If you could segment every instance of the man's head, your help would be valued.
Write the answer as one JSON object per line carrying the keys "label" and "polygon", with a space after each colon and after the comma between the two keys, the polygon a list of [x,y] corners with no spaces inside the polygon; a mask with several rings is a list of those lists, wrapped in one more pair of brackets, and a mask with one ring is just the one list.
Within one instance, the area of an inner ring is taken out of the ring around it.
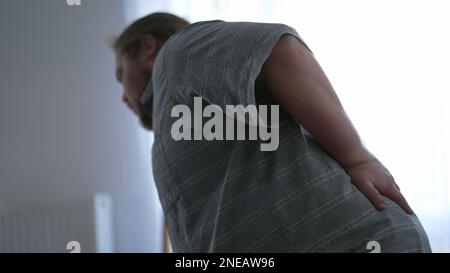
{"label": "man's head", "polygon": [[185,20],[172,14],[164,13],[153,13],[136,21],[123,31],[123,33],[114,41],[113,48],[115,52],[117,65],[116,72],[117,79],[123,86],[124,90],[122,99],[128,106],[140,119],[143,126],[147,129],[152,130],[152,117],[143,111],[140,100],[148,83],[151,78],[154,62],[160,49],[167,40],[178,30],[190,24]]}

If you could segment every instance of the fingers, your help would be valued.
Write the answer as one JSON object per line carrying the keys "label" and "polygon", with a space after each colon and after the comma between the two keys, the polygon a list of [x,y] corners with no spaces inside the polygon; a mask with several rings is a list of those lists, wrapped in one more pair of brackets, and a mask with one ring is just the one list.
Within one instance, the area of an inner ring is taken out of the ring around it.
{"label": "fingers", "polygon": [[397,188],[393,188],[382,194],[389,198],[393,201],[397,203],[405,212],[409,214],[413,214],[413,211],[404,197]]}
{"label": "fingers", "polygon": [[387,186],[380,188],[378,188],[379,193],[389,198],[400,206],[405,212],[409,214],[413,214],[413,211],[400,191],[399,187],[396,183],[393,178],[392,178],[388,180]]}
{"label": "fingers", "polygon": [[373,184],[369,181],[366,182],[356,186],[358,187],[358,189],[363,193],[374,206],[377,210],[381,211],[385,209],[386,208],[386,204],[384,201],[383,197]]}

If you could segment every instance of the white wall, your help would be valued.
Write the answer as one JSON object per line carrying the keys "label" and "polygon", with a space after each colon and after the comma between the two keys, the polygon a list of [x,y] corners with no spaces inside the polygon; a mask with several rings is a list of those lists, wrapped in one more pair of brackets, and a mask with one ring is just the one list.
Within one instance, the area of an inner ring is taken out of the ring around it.
{"label": "white wall", "polygon": [[95,192],[110,192],[114,198],[115,248],[117,252],[156,251],[161,250],[161,214],[152,180],[149,135],[141,130],[137,121],[120,101],[122,89],[114,80],[114,57],[108,46],[108,39],[125,27],[123,0],[108,0],[82,1],[81,7],[68,7],[65,0],[2,0],[0,6],[0,208],[19,206],[43,202],[66,201],[91,198]]}

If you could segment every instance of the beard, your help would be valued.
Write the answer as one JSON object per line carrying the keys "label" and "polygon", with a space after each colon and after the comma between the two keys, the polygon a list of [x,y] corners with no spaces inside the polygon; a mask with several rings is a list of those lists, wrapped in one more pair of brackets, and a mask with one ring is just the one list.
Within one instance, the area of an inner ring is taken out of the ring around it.
{"label": "beard", "polygon": [[144,129],[151,131],[153,130],[153,121],[152,116],[146,113],[140,105],[139,109],[139,113],[138,114],[140,122]]}
{"label": "beard", "polygon": [[153,106],[153,92],[151,78],[150,78],[142,94],[138,104],[138,115],[142,125],[145,129],[149,130],[153,130],[153,120],[152,116]]}

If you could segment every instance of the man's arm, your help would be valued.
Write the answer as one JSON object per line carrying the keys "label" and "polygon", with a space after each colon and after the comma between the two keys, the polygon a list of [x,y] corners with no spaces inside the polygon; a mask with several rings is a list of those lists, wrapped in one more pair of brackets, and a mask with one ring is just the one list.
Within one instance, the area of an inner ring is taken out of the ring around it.
{"label": "man's arm", "polygon": [[413,212],[400,192],[398,187],[387,169],[364,147],[358,134],[344,110],[327,77],[314,57],[302,43],[292,36],[285,35],[278,42],[272,51],[261,72],[262,79],[267,89],[278,101],[281,106],[285,109],[307,129],[328,153],[332,156],[341,164],[352,179],[352,183],[372,202],[377,209],[384,210],[385,206],[382,194],[397,202],[408,214]]}

